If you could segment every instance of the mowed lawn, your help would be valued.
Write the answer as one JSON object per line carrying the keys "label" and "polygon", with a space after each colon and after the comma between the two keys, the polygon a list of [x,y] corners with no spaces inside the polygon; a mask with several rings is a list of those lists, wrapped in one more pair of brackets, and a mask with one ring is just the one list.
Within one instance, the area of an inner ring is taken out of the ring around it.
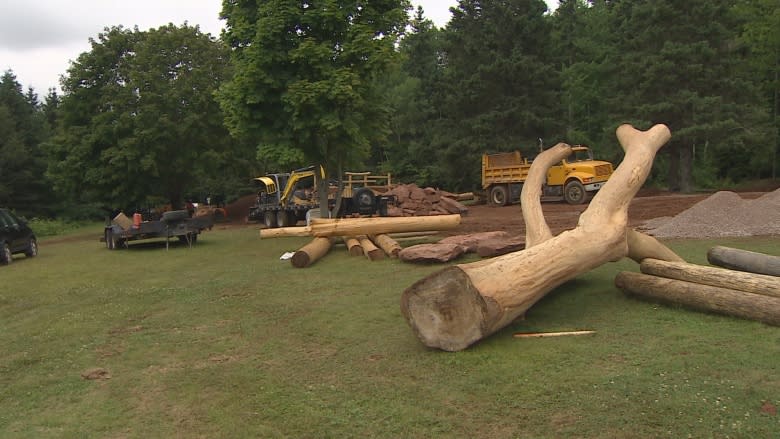
{"label": "mowed lawn", "polygon": [[[613,286],[614,275],[621,270],[639,271],[631,260],[608,264],[558,288],[530,310],[526,318],[464,351],[449,353],[425,348],[415,337],[399,312],[400,295],[407,286],[442,266],[416,266],[394,260],[374,261],[348,256],[342,245],[308,269],[297,269],[278,257],[308,242],[300,237],[260,240],[257,227],[218,227],[202,235],[194,248],[175,244],[167,252],[163,243],[134,244],[129,250],[109,251],[98,241],[100,226],[40,242],[40,256],[31,260],[18,255],[13,264],[0,269],[0,438],[366,438],[495,438],[780,437],[780,329],[759,323],[654,304],[627,297]],[[706,264],[706,250],[716,244],[780,255],[780,237],[672,242],[668,244],[690,262]],[[516,331],[552,331],[594,329],[592,336],[521,339],[511,337]]]}

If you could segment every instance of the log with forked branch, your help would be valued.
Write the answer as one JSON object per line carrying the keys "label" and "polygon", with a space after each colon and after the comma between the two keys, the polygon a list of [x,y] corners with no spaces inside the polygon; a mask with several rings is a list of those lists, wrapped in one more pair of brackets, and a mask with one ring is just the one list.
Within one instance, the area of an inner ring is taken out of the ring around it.
{"label": "log with forked branch", "polygon": [[461,350],[508,325],[549,292],[565,282],[604,263],[628,256],[638,261],[647,257],[663,260],[682,261],[680,257],[653,238],[627,228],[628,206],[648,175],[656,153],[672,136],[665,125],[657,125],[644,132],[623,124],[617,130],[617,137],[626,154],[624,160],[580,217],[576,228],[552,237],[542,213],[540,201],[540,189],[548,168],[569,154],[572,147],[561,143],[541,153],[534,161],[522,191],[521,200],[526,229],[526,249],[491,259],[449,267],[420,280],[404,291],[401,301],[401,311],[414,332],[426,346],[452,351]]}

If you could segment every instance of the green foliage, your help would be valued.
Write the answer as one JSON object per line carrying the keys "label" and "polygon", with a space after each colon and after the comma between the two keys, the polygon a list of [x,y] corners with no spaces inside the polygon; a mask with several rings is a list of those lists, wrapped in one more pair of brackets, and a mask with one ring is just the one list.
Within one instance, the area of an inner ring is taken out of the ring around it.
{"label": "green foliage", "polygon": [[22,215],[51,215],[54,209],[49,182],[44,174],[46,167],[46,159],[39,145],[48,135],[48,126],[44,118],[36,95],[30,90],[25,94],[11,71],[6,71],[0,78],[0,205],[16,209]]}
{"label": "green foliage", "polygon": [[228,137],[219,107],[213,96],[216,89],[230,74],[226,48],[219,42],[201,33],[197,27],[167,25],[144,32],[115,27],[100,34],[89,52],[82,53],[69,70],[63,82],[64,95],[59,108],[62,129],[47,147],[51,158],[49,171],[61,192],[71,195],[75,202],[101,202],[107,206],[120,207],[138,205],[149,196],[163,196],[176,207],[182,204],[185,194],[222,180],[247,176],[245,154]]}
{"label": "green foliage", "polygon": [[[387,133],[387,108],[374,87],[374,79],[383,72],[395,55],[394,46],[407,21],[408,0],[386,0],[364,3],[342,0],[329,0],[315,3],[284,0],[257,2],[224,2],[222,14],[226,19],[225,41],[230,47],[236,70],[235,76],[221,87],[220,98],[228,125],[235,136],[263,146],[259,152],[263,159],[281,165],[291,161],[291,150],[300,150],[309,162],[325,164],[331,170],[362,163],[368,156],[371,144],[384,139]],[[284,149],[281,153],[266,158],[268,145]]]}
{"label": "green foliage", "polygon": [[57,236],[72,235],[78,231],[80,231],[87,227],[94,230],[94,223],[64,219],[32,218],[27,222],[39,240],[42,238]]}
{"label": "green foliage", "polygon": [[[306,244],[307,239],[283,238],[258,241],[256,228],[230,228],[205,232],[192,249],[174,243],[167,252],[164,242],[136,243],[126,250],[108,251],[97,240],[101,228],[93,227],[91,234],[41,240],[38,258],[18,257],[13,265],[0,268],[4,287],[0,297],[0,432],[1,437],[211,437],[252,438],[279,437],[478,437],[482,438],[553,437],[774,437],[778,417],[761,410],[762,404],[780,405],[777,356],[778,328],[743,320],[663,306],[626,297],[612,285],[617,271],[638,269],[631,260],[608,264],[558,288],[531,309],[526,317],[461,353],[445,353],[424,348],[399,313],[399,297],[404,288],[440,267],[412,265],[389,259],[374,263],[350,257],[339,247],[311,267],[297,270],[277,256]],[[718,244],[776,254],[780,241],[763,237],[754,239],[672,242],[672,247],[688,260],[703,264],[707,247]],[[595,336],[520,340],[512,337],[513,332],[570,330],[595,329]],[[99,367],[108,372],[110,379],[87,380],[81,374]]]}

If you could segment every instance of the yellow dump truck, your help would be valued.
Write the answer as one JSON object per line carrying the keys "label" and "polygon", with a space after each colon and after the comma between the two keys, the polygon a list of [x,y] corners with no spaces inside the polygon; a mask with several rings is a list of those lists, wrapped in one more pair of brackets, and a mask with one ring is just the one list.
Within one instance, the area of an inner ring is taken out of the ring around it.
{"label": "yellow dump truck", "polygon": [[[588,195],[597,192],[613,173],[613,166],[610,162],[593,160],[592,153],[588,147],[581,145],[573,146],[571,155],[548,169],[546,183],[543,187],[542,196],[544,201],[563,200],[570,204],[580,204],[586,201]],[[490,204],[503,206],[519,201],[522,186],[527,178],[531,163],[527,158],[521,156],[519,151],[508,153],[484,154],[482,158],[482,188],[487,194]]]}

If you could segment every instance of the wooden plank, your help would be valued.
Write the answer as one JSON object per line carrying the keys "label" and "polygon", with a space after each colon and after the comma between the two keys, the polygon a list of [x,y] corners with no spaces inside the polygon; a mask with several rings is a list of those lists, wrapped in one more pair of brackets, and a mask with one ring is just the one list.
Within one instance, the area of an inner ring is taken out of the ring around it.
{"label": "wooden plank", "polygon": [[514,338],[537,338],[550,337],[567,336],[584,335],[595,334],[596,331],[590,330],[580,330],[576,331],[547,332],[518,333],[513,334]]}

